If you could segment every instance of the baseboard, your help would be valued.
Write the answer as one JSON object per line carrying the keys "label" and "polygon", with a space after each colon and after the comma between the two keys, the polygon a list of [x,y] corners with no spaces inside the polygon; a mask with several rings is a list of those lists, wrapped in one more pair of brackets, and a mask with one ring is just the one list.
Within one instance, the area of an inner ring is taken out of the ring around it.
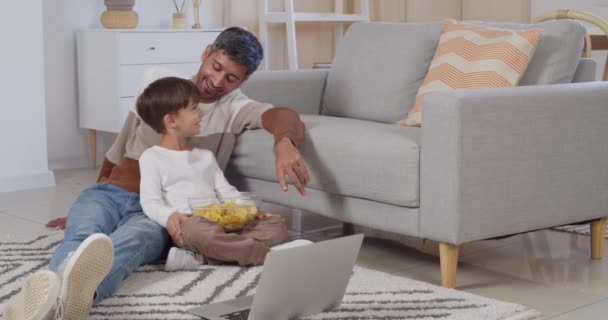
{"label": "baseboard", "polygon": [[[49,168],[52,170],[75,169],[88,168],[91,166],[89,157],[86,155],[78,156],[61,158],[49,159]],[[104,158],[104,154],[99,154],[97,157],[97,166],[100,166],[103,162]]]}
{"label": "baseboard", "polygon": [[69,158],[49,159],[48,165],[51,170],[73,169],[86,167],[87,165],[90,166],[90,161],[84,156],[82,157],[73,157]]}
{"label": "baseboard", "polygon": [[[54,152],[49,152],[48,164],[50,170],[74,169],[87,168],[91,168],[89,151],[87,142],[84,149],[78,149],[80,153],[67,155],[56,151]],[[97,135],[97,167],[101,166],[105,157],[107,151],[116,139],[117,134],[113,133],[103,132],[99,131]]]}
{"label": "baseboard", "polygon": [[55,186],[55,180],[53,171],[47,170],[49,171],[34,174],[17,176],[5,177],[0,177],[0,192],[6,192],[22,190],[29,189],[33,189],[51,187]]}

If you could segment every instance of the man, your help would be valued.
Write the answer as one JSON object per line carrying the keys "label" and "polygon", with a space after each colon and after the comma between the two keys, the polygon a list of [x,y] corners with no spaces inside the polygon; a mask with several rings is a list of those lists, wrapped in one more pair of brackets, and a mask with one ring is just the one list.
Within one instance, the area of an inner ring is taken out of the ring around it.
{"label": "man", "polygon": [[[169,235],[166,230],[143,214],[139,201],[139,189],[140,181],[138,159],[144,150],[159,143],[161,137],[132,111],[128,116],[123,127],[116,140],[106,155],[96,184],[82,192],[70,210],[67,220],[61,219],[49,222],[49,226],[62,228],[65,222],[65,238],[52,257],[49,269],[57,272],[62,279],[61,298],[63,302],[63,314],[65,319],[84,318],[89,312],[92,304],[110,296],[117,290],[123,280],[139,266],[156,261],[165,255],[171,239],[180,244],[180,228],[173,228]],[[197,73],[190,79],[198,86],[203,102],[202,107],[204,114],[201,135],[192,139],[193,146],[213,151],[221,168],[225,169],[234,145],[236,135],[247,129],[264,128],[274,136],[275,142],[274,147],[276,172],[282,191],[287,191],[287,176],[302,195],[309,180],[307,169],[297,148],[302,144],[304,136],[304,126],[296,112],[286,107],[276,107],[249,99],[238,89],[258,67],[263,55],[262,47],[253,34],[238,27],[231,27],[222,32],[211,46],[207,47],[202,55],[202,63]],[[158,78],[175,75],[169,70],[157,68],[146,73],[144,87]],[[99,267],[100,256],[113,254],[113,263]],[[22,306],[13,306],[10,313],[18,315]],[[38,279],[30,284],[29,289],[42,282]],[[41,310],[43,315],[54,311],[50,310]],[[39,306],[28,305],[30,310]],[[37,300],[40,306],[46,305]]]}

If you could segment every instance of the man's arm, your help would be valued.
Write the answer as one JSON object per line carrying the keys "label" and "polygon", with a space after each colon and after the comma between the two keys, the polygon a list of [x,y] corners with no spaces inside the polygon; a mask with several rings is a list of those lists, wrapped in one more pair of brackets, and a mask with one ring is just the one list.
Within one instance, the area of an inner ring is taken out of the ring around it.
{"label": "man's arm", "polygon": [[272,134],[274,135],[275,144],[287,137],[297,149],[300,147],[304,141],[305,127],[297,112],[287,107],[275,107],[268,110],[262,114],[262,127]]}
{"label": "man's arm", "polygon": [[297,112],[287,107],[275,107],[269,109],[262,114],[262,127],[274,136],[275,143],[274,148],[276,163],[276,173],[283,192],[288,190],[285,176],[288,176],[291,181],[302,195],[305,195],[305,188],[310,180],[307,168],[298,149],[304,142],[305,127]]}
{"label": "man's arm", "polygon": [[231,109],[230,132],[234,134],[239,134],[245,130],[250,129],[254,129],[262,127],[272,134],[275,139],[275,147],[274,145],[276,174],[283,191],[287,191],[286,175],[291,181],[303,196],[305,192],[305,188],[309,181],[309,175],[305,164],[297,148],[302,145],[304,139],[305,127],[300,118],[297,112],[287,107],[273,107],[273,105],[258,102],[249,98],[239,90],[233,92],[230,100],[226,101]]}

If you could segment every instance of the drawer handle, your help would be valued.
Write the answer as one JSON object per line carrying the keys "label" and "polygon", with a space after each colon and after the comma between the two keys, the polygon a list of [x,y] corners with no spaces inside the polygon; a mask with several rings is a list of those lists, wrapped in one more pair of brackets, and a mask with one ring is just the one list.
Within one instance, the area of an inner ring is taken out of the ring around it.
{"label": "drawer handle", "polygon": [[152,46],[153,47],[149,47],[146,51],[155,51],[156,49],[156,48]]}

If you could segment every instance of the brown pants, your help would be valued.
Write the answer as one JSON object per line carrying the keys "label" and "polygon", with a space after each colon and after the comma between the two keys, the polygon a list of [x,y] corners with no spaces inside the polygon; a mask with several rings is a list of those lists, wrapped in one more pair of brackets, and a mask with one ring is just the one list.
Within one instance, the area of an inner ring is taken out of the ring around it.
{"label": "brown pants", "polygon": [[275,215],[261,220],[255,219],[242,230],[235,232],[227,232],[219,225],[197,216],[192,216],[182,224],[182,237],[185,248],[202,254],[210,264],[237,263],[242,266],[263,264],[270,247],[284,242],[287,238],[286,224],[282,216]]}

